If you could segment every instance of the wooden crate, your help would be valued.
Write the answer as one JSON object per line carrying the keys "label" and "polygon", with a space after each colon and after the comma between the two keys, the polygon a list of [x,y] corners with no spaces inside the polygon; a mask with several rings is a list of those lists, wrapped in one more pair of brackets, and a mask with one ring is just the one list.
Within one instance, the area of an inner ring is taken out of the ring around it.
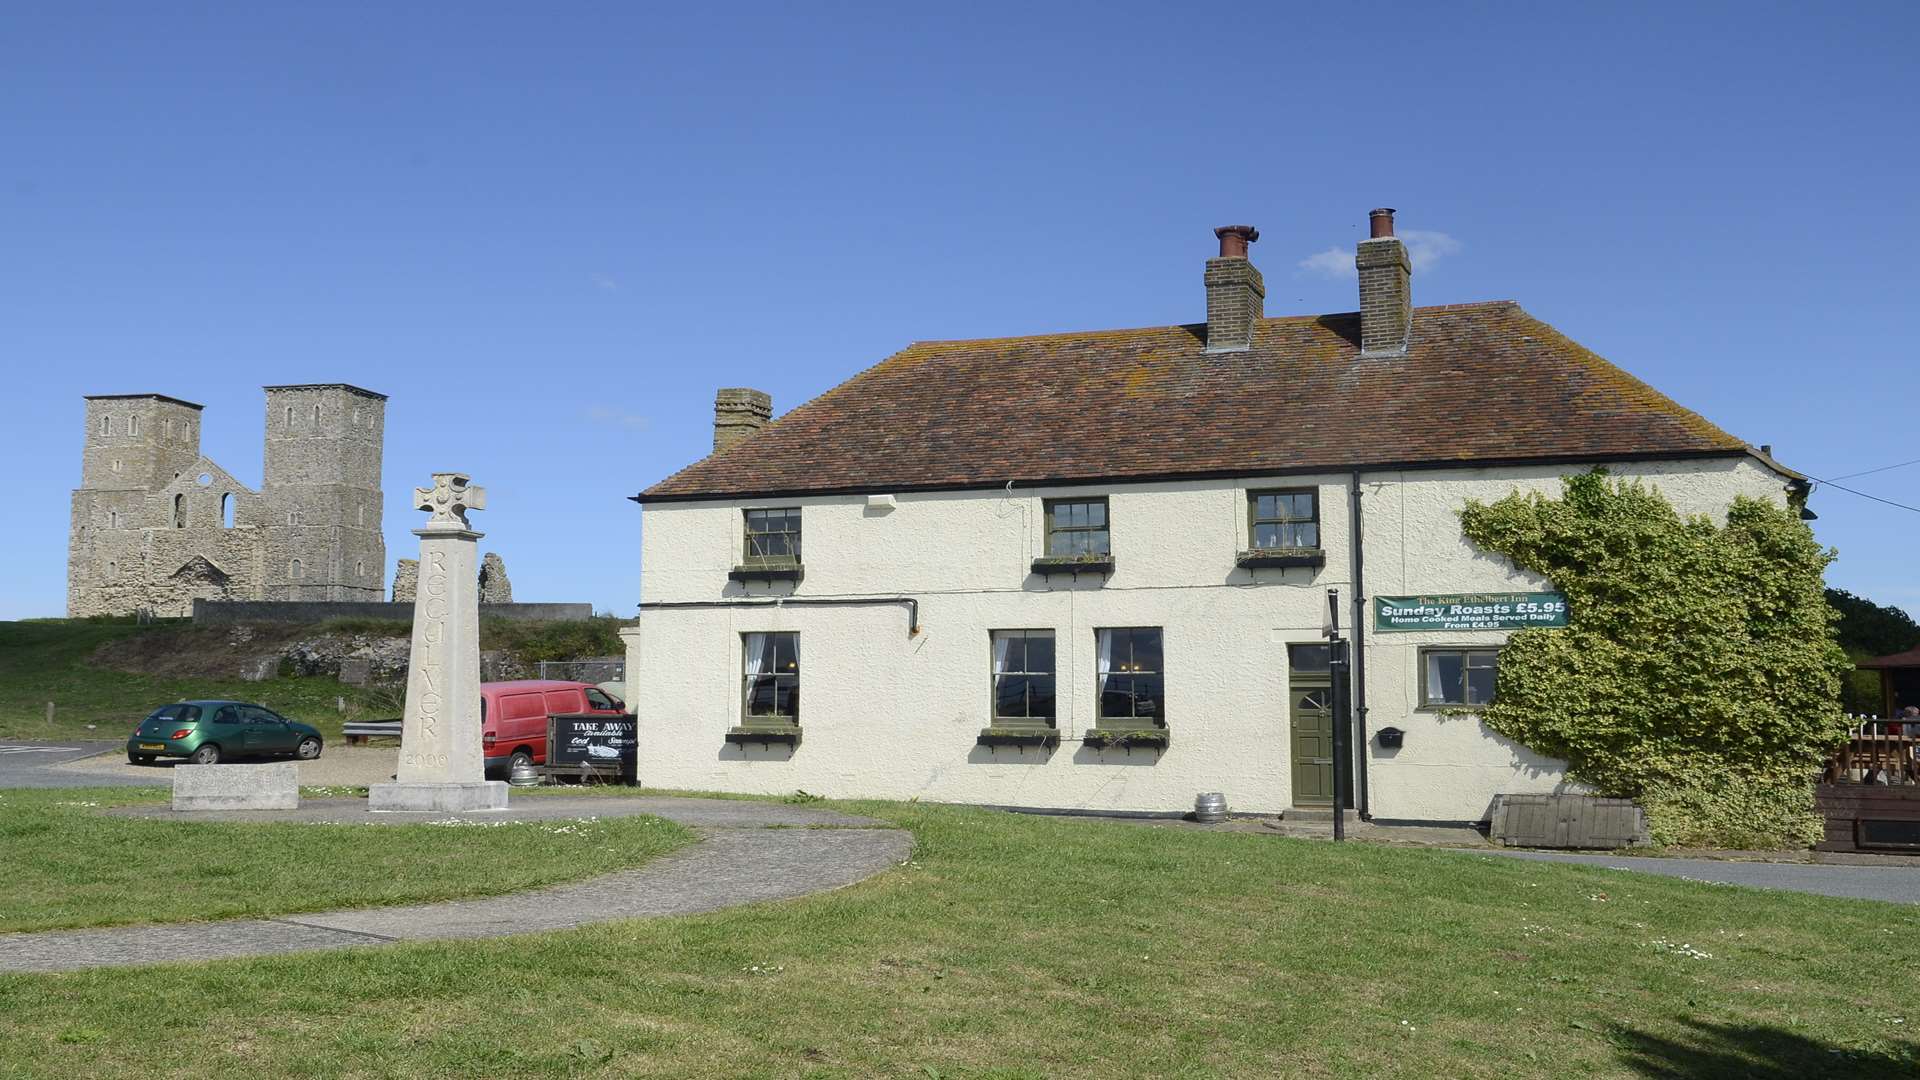
{"label": "wooden crate", "polygon": [[1614,849],[1648,844],[1649,838],[1644,810],[1630,800],[1566,794],[1506,794],[1494,796],[1490,834],[1494,840],[1509,846],[1566,849]]}

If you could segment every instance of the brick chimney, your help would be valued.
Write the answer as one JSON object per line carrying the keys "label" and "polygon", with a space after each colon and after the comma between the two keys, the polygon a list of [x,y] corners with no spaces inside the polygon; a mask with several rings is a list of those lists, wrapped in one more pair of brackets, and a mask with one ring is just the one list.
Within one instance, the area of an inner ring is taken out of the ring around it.
{"label": "brick chimney", "polygon": [[1254,323],[1264,316],[1264,282],[1261,274],[1248,258],[1248,245],[1258,239],[1258,230],[1251,225],[1229,225],[1214,230],[1220,242],[1219,256],[1207,260],[1204,276],[1207,295],[1207,352],[1243,351],[1250,348]]}
{"label": "brick chimney", "polygon": [[768,424],[771,412],[771,396],[764,392],[749,388],[723,388],[717,392],[714,409],[713,451],[717,453],[725,450],[758,431]]}
{"label": "brick chimney", "polygon": [[1359,281],[1362,358],[1404,356],[1410,340],[1412,317],[1410,285],[1411,266],[1405,244],[1394,235],[1394,211],[1391,207],[1370,210],[1370,237],[1357,245],[1356,259]]}

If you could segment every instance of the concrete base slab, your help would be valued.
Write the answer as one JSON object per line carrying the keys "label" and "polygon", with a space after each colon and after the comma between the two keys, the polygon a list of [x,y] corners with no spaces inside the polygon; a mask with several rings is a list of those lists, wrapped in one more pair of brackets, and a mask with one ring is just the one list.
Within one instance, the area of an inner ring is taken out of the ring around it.
{"label": "concrete base slab", "polygon": [[509,785],[502,781],[479,781],[474,782],[420,783],[393,783],[375,784],[369,789],[368,810],[375,812],[460,812],[494,810],[505,810],[508,805]]}
{"label": "concrete base slab", "polygon": [[172,808],[177,811],[229,810],[294,810],[299,808],[299,774],[296,762],[262,764],[176,765],[171,772],[173,789]]}

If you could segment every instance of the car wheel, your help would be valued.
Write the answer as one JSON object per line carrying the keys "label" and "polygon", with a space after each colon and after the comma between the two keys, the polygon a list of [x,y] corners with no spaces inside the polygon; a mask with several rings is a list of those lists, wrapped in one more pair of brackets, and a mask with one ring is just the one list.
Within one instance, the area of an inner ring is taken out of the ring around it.
{"label": "car wheel", "polygon": [[143,755],[129,753],[128,758],[130,763],[137,766],[144,766],[151,765],[154,760],[154,755]]}
{"label": "car wheel", "polygon": [[217,764],[221,759],[221,751],[217,744],[208,743],[202,745],[193,752],[188,759],[192,764],[203,765]]}
{"label": "car wheel", "polygon": [[318,758],[322,751],[322,742],[319,738],[310,736],[301,740],[296,749],[296,756],[302,760],[313,760]]}
{"label": "car wheel", "polygon": [[529,767],[534,763],[530,752],[524,749],[516,749],[508,760],[507,771],[510,777],[513,770],[524,765]]}

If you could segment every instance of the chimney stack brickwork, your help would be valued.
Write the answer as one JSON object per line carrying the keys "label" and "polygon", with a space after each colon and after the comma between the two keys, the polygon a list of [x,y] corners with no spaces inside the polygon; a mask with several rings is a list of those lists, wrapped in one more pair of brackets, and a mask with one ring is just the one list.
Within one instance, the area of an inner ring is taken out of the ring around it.
{"label": "chimney stack brickwork", "polygon": [[723,388],[715,395],[713,449],[717,453],[727,449],[766,426],[771,416],[771,397],[767,393],[749,388]]}
{"label": "chimney stack brickwork", "polygon": [[1405,244],[1393,233],[1393,210],[1377,209],[1370,213],[1370,238],[1358,243],[1356,256],[1359,284],[1362,358],[1404,356],[1410,342],[1412,314],[1410,283],[1411,265]]}
{"label": "chimney stack brickwork", "polygon": [[1242,351],[1251,347],[1254,323],[1264,317],[1264,280],[1259,270],[1249,260],[1246,246],[1259,238],[1258,230],[1250,226],[1227,226],[1214,230],[1220,241],[1220,255],[1207,261],[1204,275],[1207,297],[1207,326],[1206,351],[1211,352]]}

